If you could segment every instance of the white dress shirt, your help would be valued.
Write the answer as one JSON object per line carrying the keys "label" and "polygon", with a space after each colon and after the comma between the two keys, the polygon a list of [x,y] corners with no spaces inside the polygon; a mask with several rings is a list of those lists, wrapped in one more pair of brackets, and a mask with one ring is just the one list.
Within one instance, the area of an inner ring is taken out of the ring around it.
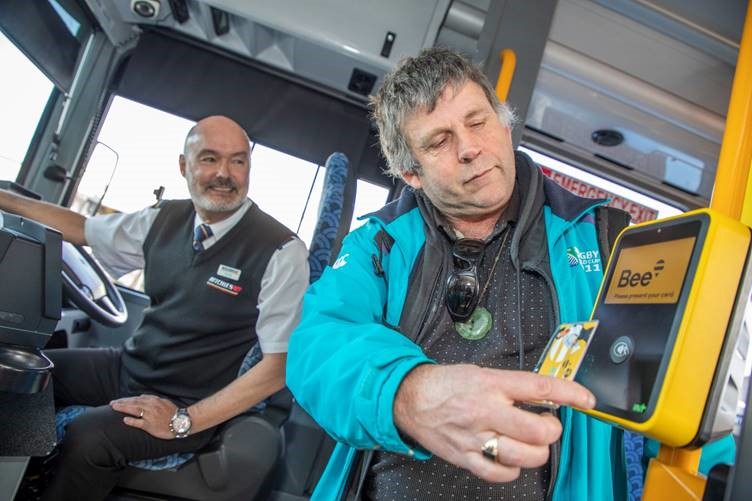
{"label": "white dress shirt", "polygon": [[[290,334],[300,319],[303,295],[309,283],[308,253],[304,243],[296,238],[286,243],[272,254],[262,278],[258,301],[259,314],[256,325],[256,331],[262,351],[266,353],[282,353],[287,351]],[[87,219],[85,225],[85,237],[96,258],[111,275],[118,277],[144,267],[143,244],[150,229],[159,212],[159,208],[147,208],[127,215],[123,213],[93,216]],[[214,235],[203,241],[204,248],[208,249],[236,225],[254,203],[247,198],[241,207],[227,219],[209,225]],[[203,222],[197,213],[194,219],[194,228]]]}

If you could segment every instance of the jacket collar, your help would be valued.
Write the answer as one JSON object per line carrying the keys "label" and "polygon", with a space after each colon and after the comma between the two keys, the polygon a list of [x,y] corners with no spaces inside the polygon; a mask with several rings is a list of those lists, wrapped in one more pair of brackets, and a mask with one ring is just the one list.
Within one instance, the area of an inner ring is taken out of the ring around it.
{"label": "jacket collar", "polygon": [[[604,204],[605,200],[580,197],[563,188],[545,176],[528,155],[518,151],[516,155],[516,180],[523,198],[520,214],[520,222],[512,243],[512,257],[514,264],[521,263],[523,267],[535,267],[548,255],[547,241],[556,239],[568,227],[578,221],[580,217],[595,207]],[[545,206],[563,223],[556,228],[546,228],[543,219],[543,210]]]}
{"label": "jacket collar", "polygon": [[[515,151],[516,188],[519,198],[519,209],[516,215],[517,222],[512,241],[512,259],[517,266],[521,262],[523,267],[534,266],[546,257],[547,251],[545,227],[542,223],[544,205],[548,206],[553,214],[565,223],[556,233],[563,231],[569,224],[573,224],[586,212],[596,206],[604,204],[605,200],[583,198],[573,194],[543,175],[538,166],[524,153]],[[440,229],[444,223],[444,219],[425,196],[406,185],[399,197],[375,212],[363,216],[359,219],[376,218],[386,225],[412,210],[419,209],[423,218],[426,222],[426,239],[431,240],[438,237]]]}
{"label": "jacket collar", "polygon": [[409,212],[417,207],[417,201],[415,192],[410,186],[405,185],[402,190],[399,197],[386,204],[380,209],[374,212],[368,213],[358,217],[359,220],[377,219],[385,225],[389,224],[401,216]]}

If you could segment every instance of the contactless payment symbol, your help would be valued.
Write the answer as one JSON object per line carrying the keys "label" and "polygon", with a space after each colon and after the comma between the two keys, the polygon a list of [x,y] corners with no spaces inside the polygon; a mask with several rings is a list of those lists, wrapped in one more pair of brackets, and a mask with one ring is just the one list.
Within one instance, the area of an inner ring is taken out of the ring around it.
{"label": "contactless payment symbol", "polygon": [[620,364],[627,360],[632,354],[634,350],[634,344],[630,337],[626,336],[621,336],[612,344],[609,353],[611,359],[614,364]]}

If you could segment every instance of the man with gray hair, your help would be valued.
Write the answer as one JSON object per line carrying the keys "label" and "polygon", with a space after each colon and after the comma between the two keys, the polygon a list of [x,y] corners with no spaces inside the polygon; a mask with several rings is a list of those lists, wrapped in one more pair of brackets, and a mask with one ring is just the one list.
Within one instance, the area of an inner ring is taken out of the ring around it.
{"label": "man with gray hair", "polygon": [[[210,116],[199,121],[187,134],[184,150],[178,161],[181,174],[186,180],[191,199],[163,201],[157,206],[129,214],[118,213],[87,218],[68,209],[0,191],[0,208],[37,220],[61,231],[64,239],[78,245],[89,245],[100,263],[116,277],[137,269],[145,269],[145,293],[152,299],[139,326],[120,348],[85,348],[50,350],[46,352],[54,363],[53,382],[56,406],[85,405],[90,407],[68,425],[60,450],[59,467],[42,497],[46,500],[104,500],[130,462],[197,450],[209,443],[217,426],[262,401],[283,387],[288,336],[300,317],[300,300],[309,280],[306,245],[248,198],[250,170],[250,141],[240,124],[225,116]],[[252,347],[257,363],[241,376],[237,377],[242,361]]]}
{"label": "man with gray hair", "polygon": [[[558,322],[588,319],[602,276],[602,267],[572,267],[566,258],[568,247],[607,256],[607,235],[628,223],[627,214],[602,207],[606,201],[578,198],[545,178],[528,156],[514,151],[511,138],[512,115],[506,105],[499,103],[486,77],[466,59],[452,50],[433,48],[402,62],[386,79],[371,103],[390,173],[409,185],[400,198],[368,217],[368,222],[346,238],[337,261],[306,294],[301,323],[292,334],[286,378],[299,403],[339,442],[314,494],[314,499],[588,499],[624,498],[626,479],[621,457],[612,457],[612,440],[619,439],[612,427],[571,409],[593,407],[594,395],[576,383],[531,373]],[[555,415],[527,403],[544,400],[564,405]]]}

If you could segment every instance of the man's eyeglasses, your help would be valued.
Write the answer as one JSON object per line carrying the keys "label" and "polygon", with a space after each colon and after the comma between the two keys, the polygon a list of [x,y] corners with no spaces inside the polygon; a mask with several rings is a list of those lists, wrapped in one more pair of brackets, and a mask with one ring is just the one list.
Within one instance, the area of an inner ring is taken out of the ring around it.
{"label": "man's eyeglasses", "polygon": [[479,286],[477,268],[483,253],[485,242],[481,240],[466,238],[455,240],[452,250],[455,269],[450,275],[447,282],[445,302],[450,315],[455,322],[464,322],[470,317],[476,307],[479,300]]}

